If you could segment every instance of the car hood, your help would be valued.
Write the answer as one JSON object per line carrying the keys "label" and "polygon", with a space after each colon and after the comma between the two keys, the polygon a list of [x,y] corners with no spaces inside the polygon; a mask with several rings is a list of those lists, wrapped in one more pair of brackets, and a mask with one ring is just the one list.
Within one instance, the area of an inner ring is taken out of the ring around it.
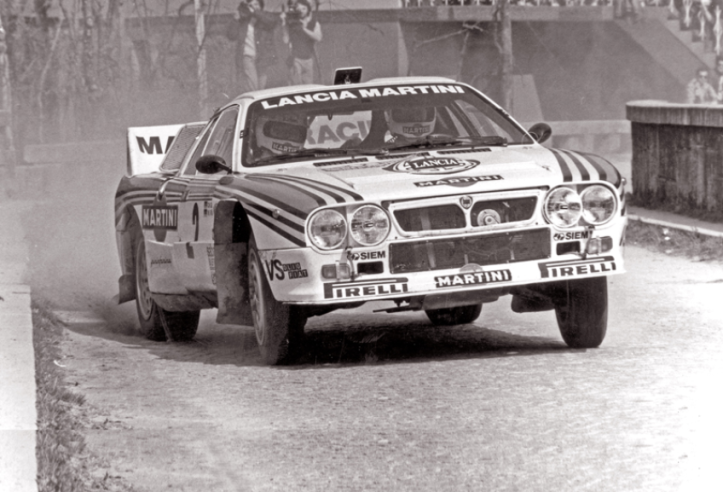
{"label": "car hood", "polygon": [[266,173],[255,173],[249,178],[254,179],[294,182],[296,188],[303,185],[309,191],[332,199],[328,204],[343,201],[336,197],[347,195],[354,201],[376,201],[530,188],[555,186],[566,182],[607,181],[617,187],[620,183],[620,175],[610,163],[597,156],[576,152],[548,149],[538,145],[519,148],[489,148],[473,150],[434,152],[420,152],[393,158],[378,159],[363,157],[332,161],[319,161],[312,165],[294,166]]}

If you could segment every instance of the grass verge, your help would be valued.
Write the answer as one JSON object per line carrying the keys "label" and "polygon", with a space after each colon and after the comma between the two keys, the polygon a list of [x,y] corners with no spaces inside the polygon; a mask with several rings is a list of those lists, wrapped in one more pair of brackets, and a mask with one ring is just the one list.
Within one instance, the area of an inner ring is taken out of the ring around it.
{"label": "grass verge", "polygon": [[63,373],[60,345],[64,329],[48,308],[34,301],[32,311],[37,393],[36,400],[38,427],[36,452],[38,471],[37,483],[39,492],[133,491],[132,487],[114,477],[110,481],[101,460],[91,454],[86,446],[84,432],[90,428],[89,419],[84,396],[69,389]]}
{"label": "grass verge", "polygon": [[646,223],[635,220],[630,220],[626,232],[626,244],[639,246],[648,249],[670,255],[686,257],[694,261],[723,261],[723,239],[692,232]]}

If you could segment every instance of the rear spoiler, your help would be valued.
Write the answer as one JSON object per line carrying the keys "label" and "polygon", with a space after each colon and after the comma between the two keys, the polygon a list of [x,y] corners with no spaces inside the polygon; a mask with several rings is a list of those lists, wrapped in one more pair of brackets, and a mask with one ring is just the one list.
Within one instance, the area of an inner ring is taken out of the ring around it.
{"label": "rear spoiler", "polygon": [[193,122],[195,123],[128,128],[127,139],[127,175],[132,176],[160,171],[175,171],[181,166],[184,156],[194,143],[198,135],[205,126],[207,122]]}

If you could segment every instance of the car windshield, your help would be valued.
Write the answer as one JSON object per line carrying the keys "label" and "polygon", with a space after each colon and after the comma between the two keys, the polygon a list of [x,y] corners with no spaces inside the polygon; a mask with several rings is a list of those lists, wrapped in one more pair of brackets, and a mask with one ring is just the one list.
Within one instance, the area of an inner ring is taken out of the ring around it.
{"label": "car windshield", "polygon": [[261,166],[309,158],[381,153],[456,146],[477,147],[502,146],[510,144],[528,144],[534,141],[504,113],[467,87],[455,84],[395,85],[346,89],[342,86],[322,91],[275,97],[253,103],[248,112],[243,151],[243,164],[248,167]]}

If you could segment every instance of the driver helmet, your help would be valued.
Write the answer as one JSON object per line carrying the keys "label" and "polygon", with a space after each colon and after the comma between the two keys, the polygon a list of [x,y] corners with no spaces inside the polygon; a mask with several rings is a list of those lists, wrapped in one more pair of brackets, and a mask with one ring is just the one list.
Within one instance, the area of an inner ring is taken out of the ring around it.
{"label": "driver helmet", "polygon": [[305,117],[301,115],[285,113],[278,113],[270,115],[262,115],[257,119],[255,127],[256,144],[260,148],[268,151],[275,155],[288,154],[301,150],[307,137],[308,125]]}
{"label": "driver helmet", "polygon": [[436,121],[436,111],[434,107],[401,107],[385,111],[385,116],[388,127],[393,136],[411,139],[423,138],[433,133]]}

